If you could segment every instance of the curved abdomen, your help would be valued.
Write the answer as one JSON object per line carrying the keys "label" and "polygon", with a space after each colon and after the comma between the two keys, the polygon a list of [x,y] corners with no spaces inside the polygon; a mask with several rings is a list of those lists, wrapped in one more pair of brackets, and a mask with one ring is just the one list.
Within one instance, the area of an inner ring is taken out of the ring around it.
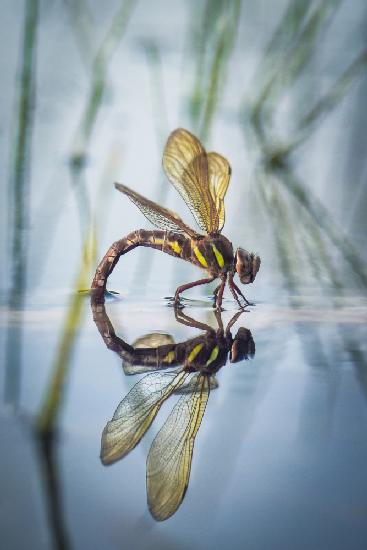
{"label": "curved abdomen", "polygon": [[139,246],[151,247],[162,251],[176,257],[189,260],[191,255],[191,240],[182,234],[170,231],[156,230],[150,230],[139,229],[129,234],[125,237],[113,243],[101,261],[96,271],[92,284],[92,289],[96,289],[100,291],[102,295],[106,287],[108,277],[112,272],[120,257],[122,255]]}

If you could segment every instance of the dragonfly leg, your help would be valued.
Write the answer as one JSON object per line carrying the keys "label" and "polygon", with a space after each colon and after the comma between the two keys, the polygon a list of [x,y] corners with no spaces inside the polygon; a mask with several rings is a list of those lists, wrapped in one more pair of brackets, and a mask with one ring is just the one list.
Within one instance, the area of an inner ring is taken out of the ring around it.
{"label": "dragonfly leg", "polygon": [[214,307],[215,307],[217,302],[218,296],[218,294],[222,286],[222,282],[214,289],[213,293],[214,299]]}
{"label": "dragonfly leg", "polygon": [[227,326],[225,332],[226,335],[230,334],[231,329],[232,327],[236,322],[239,317],[243,314],[244,310],[242,308],[241,311],[238,312],[232,317]]}
{"label": "dragonfly leg", "polygon": [[207,332],[213,332],[213,328],[208,325],[209,324],[202,323],[194,319],[183,313],[182,309],[175,307],[174,309],[175,313],[175,317],[178,322],[187,326],[188,326],[200,329],[198,330],[203,330]]}
{"label": "dragonfly leg", "polygon": [[245,305],[255,305],[253,304],[247,300],[233,280],[233,276],[231,277],[230,275],[229,282],[229,286],[232,294],[237,302],[240,306],[241,308],[243,307],[238,297],[239,294],[243,299],[245,301]]}
{"label": "dragonfly leg", "polygon": [[213,292],[213,294],[216,301],[217,295],[221,287],[221,283],[222,284],[221,282],[215,289]]}
{"label": "dragonfly leg", "polygon": [[191,288],[205,284],[212,282],[215,278],[216,277],[212,277],[208,278],[202,279],[196,281],[179,286],[176,290],[174,300],[174,304],[178,306],[180,299],[180,294],[184,291]]}
{"label": "dragonfly leg", "polygon": [[217,294],[215,303],[217,311],[222,311],[222,305],[223,295],[226,283],[227,276],[224,276],[220,285],[219,286]]}
{"label": "dragonfly leg", "polygon": [[229,282],[229,287],[232,294],[236,301],[240,307],[242,309],[243,309],[243,305],[242,305],[236,292],[233,286]]}

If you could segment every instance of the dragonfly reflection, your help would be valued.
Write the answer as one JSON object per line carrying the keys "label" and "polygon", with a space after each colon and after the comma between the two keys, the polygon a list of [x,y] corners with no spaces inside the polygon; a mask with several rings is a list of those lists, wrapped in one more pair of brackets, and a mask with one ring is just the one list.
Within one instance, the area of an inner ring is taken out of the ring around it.
{"label": "dragonfly reflection", "polygon": [[220,313],[216,311],[217,329],[193,319],[178,309],[175,310],[176,319],[181,323],[205,331],[198,336],[176,344],[169,334],[153,333],[140,337],[131,346],[117,336],[102,304],[93,304],[93,317],[105,344],[122,358],[124,372],[128,375],[147,373],[130,391],[121,402],[103,432],[101,446],[101,458],[103,465],[111,464],[122,458],[138,444],[152,423],[163,403],[174,393],[181,395],[152,444],[147,459],[147,470],[146,477],[148,506],[153,517],[159,521],[167,519],[178,509],[184,497],[189,481],[194,442],[204,414],[210,391],[218,386],[215,374],[227,363],[228,355],[231,363],[254,357],[255,345],[250,331],[244,327],[239,328],[235,336],[231,335],[231,328],[243,312],[238,312],[224,329]]}

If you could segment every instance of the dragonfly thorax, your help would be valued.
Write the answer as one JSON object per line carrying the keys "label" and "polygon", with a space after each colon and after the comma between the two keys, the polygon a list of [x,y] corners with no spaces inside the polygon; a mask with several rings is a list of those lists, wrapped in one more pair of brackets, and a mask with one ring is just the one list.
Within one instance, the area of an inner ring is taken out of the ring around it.
{"label": "dragonfly thorax", "polygon": [[191,256],[190,261],[196,265],[206,269],[212,276],[218,277],[222,274],[226,274],[228,271],[233,270],[234,260],[233,246],[227,238],[220,234],[215,236],[206,236],[199,240],[195,239],[191,239]]}

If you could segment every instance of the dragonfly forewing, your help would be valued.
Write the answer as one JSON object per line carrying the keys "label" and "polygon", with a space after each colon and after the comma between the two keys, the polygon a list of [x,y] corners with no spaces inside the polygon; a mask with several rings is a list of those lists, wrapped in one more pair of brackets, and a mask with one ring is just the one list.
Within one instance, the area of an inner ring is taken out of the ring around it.
{"label": "dragonfly forewing", "polygon": [[110,464],[122,458],[136,446],[149,428],[164,401],[182,384],[189,375],[183,371],[179,373],[170,373],[155,372],[147,375],[138,382],[121,402],[116,410],[112,419],[107,424],[102,434],[101,451],[101,459],[104,464]]}

